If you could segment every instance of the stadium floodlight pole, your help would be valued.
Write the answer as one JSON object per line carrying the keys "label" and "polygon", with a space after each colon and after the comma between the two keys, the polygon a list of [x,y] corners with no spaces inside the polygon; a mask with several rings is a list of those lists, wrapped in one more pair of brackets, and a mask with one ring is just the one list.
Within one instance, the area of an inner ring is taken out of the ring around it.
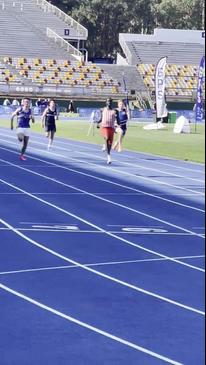
{"label": "stadium floodlight pole", "polygon": [[95,133],[94,132],[94,121],[91,120],[89,126],[89,128],[87,133],[87,137],[90,136],[91,132],[92,130],[92,133],[93,137]]}
{"label": "stadium floodlight pole", "polygon": [[127,88],[127,85],[125,76],[125,72],[123,70],[122,74],[124,87],[126,96],[126,105],[129,115],[129,119],[130,121],[132,117],[131,114],[129,103],[129,92]]}
{"label": "stadium floodlight pole", "polygon": [[122,75],[123,81],[125,93],[126,95],[126,99],[127,107],[129,107],[129,93],[127,87],[125,75],[125,73],[123,70]]}

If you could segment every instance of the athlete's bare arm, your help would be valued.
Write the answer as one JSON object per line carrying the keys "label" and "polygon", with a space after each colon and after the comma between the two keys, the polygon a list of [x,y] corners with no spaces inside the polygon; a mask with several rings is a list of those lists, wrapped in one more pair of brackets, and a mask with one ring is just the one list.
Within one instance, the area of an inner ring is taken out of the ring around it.
{"label": "athlete's bare arm", "polygon": [[11,117],[11,130],[15,129],[14,128],[13,122],[15,117],[16,117],[21,109],[22,108],[18,108],[15,112],[14,111]]}
{"label": "athlete's bare arm", "polygon": [[48,109],[46,108],[42,116],[42,126],[44,129],[45,125],[45,120],[46,114]]}
{"label": "athlete's bare arm", "polygon": [[35,123],[35,119],[33,114],[32,113],[31,118],[32,123]]}

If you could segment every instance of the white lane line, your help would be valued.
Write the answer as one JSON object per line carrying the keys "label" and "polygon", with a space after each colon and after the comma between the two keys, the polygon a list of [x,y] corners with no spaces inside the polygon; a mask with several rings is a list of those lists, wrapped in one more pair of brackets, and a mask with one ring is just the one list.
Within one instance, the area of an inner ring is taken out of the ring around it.
{"label": "white lane line", "polygon": [[147,349],[137,345],[119,337],[115,336],[96,327],[90,325],[75,318],[65,314],[36,300],[12,289],[0,283],[0,288],[5,291],[34,305],[42,309],[55,315],[68,321],[76,324],[100,335],[122,344],[133,349],[146,354],[150,356],[158,359],[170,364],[175,365],[184,365],[180,363],[169,358],[163,356]]}
{"label": "white lane line", "polygon": [[[137,179],[148,181],[150,182],[151,181],[155,183],[160,185],[164,185],[170,187],[180,190],[186,191],[194,193],[198,195],[204,196],[205,194],[196,190],[189,189],[179,185],[175,185],[161,180],[157,180],[151,177],[142,176],[123,171],[124,170],[119,170],[116,168],[111,168],[111,170],[119,173],[122,174],[135,177]],[[90,154],[84,152],[74,151],[75,154],[86,156],[89,158],[94,158],[94,156]],[[95,158],[101,161],[105,161],[105,158],[97,156],[95,156]],[[113,159],[113,162],[118,162],[123,165],[123,164],[126,165],[130,166],[130,164],[128,163],[121,163],[117,160]],[[199,188],[204,189],[204,181],[200,181],[203,185],[203,186]],[[177,177],[187,180],[184,176],[177,176]],[[103,168],[103,166],[98,166],[96,163],[96,166]],[[146,169],[151,171],[152,170],[148,168],[144,168]],[[140,169],[144,167],[139,166]],[[136,168],[138,168],[138,165],[136,165]],[[161,177],[160,175],[160,178],[163,178],[163,176]]]}
{"label": "white lane line", "polygon": [[[135,165],[127,162],[123,162],[115,159],[112,160],[115,162],[119,162],[123,165],[127,165],[129,166],[141,168],[147,170],[165,174],[169,176],[174,176],[179,178],[188,179],[193,181],[200,182],[204,185],[205,181],[203,178],[203,180],[195,179],[184,176],[166,172],[161,170],[155,169],[151,169],[151,168],[140,165]],[[188,189],[178,186],[167,183],[162,181],[156,180],[151,180],[151,178],[144,177],[142,176],[138,176],[134,174],[129,174],[131,175],[136,177],[137,178],[141,178],[148,181],[149,180],[156,182],[157,184],[161,184],[166,185],[180,189],[192,192],[197,194],[204,195],[203,193],[199,193],[199,192]],[[76,150],[71,152],[76,153],[82,155],[88,156],[93,158],[95,156],[93,155],[85,152],[77,151]],[[57,149],[68,152],[67,149],[63,148],[57,146]],[[102,161],[105,161],[105,158],[98,156],[95,157]],[[34,143],[41,144],[39,145],[44,145],[43,143],[35,141]],[[115,171],[122,172],[119,170],[111,169]],[[74,160],[78,161],[75,157]],[[83,161],[81,162],[88,163],[84,161]],[[123,172],[126,174],[128,174],[129,173]]]}
{"label": "white lane line", "polygon": [[[113,160],[114,162],[118,162],[122,165],[130,166],[134,168],[140,168],[140,169],[152,171],[160,173],[164,175],[180,178],[186,180],[194,181],[195,182],[199,182],[204,184],[204,180],[202,179],[197,179],[186,176],[179,175],[171,172],[168,172],[161,170],[149,167],[144,166],[144,165],[135,164],[128,162],[121,161],[117,159],[114,158]],[[73,152],[77,153],[81,155],[92,156],[91,154],[84,152],[79,151],[75,151]],[[103,158],[99,156],[97,156],[98,159],[103,160]]]}
{"label": "white lane line", "polygon": [[160,222],[177,229],[185,232],[188,233],[192,234],[201,238],[205,238],[202,235],[184,228],[171,223],[160,219],[151,215],[149,215],[138,210],[129,207],[122,204],[117,203],[99,196],[97,196],[82,189],[77,188],[72,185],[67,184],[60,181],[54,178],[51,178],[45,175],[36,172],[27,168],[22,167],[18,165],[11,163],[12,162],[7,162],[9,166],[10,165],[18,169],[25,171],[42,178],[53,182],[63,186],[74,190],[85,194],[86,195],[105,202],[115,206],[117,206],[130,211],[137,214],[141,215],[154,220]]}
{"label": "white lane line", "polygon": [[[170,258],[164,255],[158,253],[152,250],[150,250],[142,246],[135,244],[132,242],[121,237],[111,233],[92,223],[83,219],[82,218],[67,211],[49,202],[27,192],[26,191],[19,188],[1,179],[0,178],[0,182],[4,183],[4,184],[13,188],[14,189],[25,193],[25,195],[29,196],[38,201],[66,214],[73,217],[79,221],[85,223],[91,227],[103,232],[107,235],[112,237],[123,242],[132,246],[157,255],[160,257],[162,257],[170,259]],[[205,271],[192,265],[187,264],[180,261],[171,259],[171,261],[172,261],[181,265],[189,267],[189,268],[204,272]],[[180,228],[171,224],[167,224],[175,228],[181,229],[180,230],[188,233],[192,233],[200,238],[204,239],[204,237],[195,233],[182,228]],[[142,213],[138,213],[148,218],[150,218],[150,216]],[[157,219],[153,217],[154,220],[158,220]],[[162,221],[160,222],[166,224],[164,223],[166,222]],[[102,199],[104,198],[100,198],[98,199]]]}
{"label": "white lane line", "polygon": [[[156,194],[149,193],[138,189],[132,188],[122,184],[113,182],[113,181],[106,179],[100,178],[90,174],[81,172],[77,170],[66,167],[58,164],[41,159],[36,157],[30,156],[31,159],[43,162],[44,164],[55,166],[64,170],[70,171],[83,176],[86,176],[99,181],[108,183],[111,185],[117,186],[122,188],[136,192],[146,196],[150,196],[150,197],[164,201],[180,206],[190,209],[198,211],[205,212],[204,210],[199,208],[181,203],[174,200],[168,199],[160,196]],[[2,149],[10,152],[15,154],[19,154],[17,152],[10,150],[9,149],[0,147],[0,149]],[[64,156],[51,152],[49,153],[57,157],[62,157]],[[38,151],[34,148],[31,148],[36,151]],[[198,194],[194,194],[195,197]],[[71,159],[75,161],[77,160],[73,159]]]}
{"label": "white lane line", "polygon": [[[155,258],[153,259],[142,259],[134,260],[120,261],[102,262],[90,264],[82,264],[86,267],[112,266],[123,265],[133,264],[140,263],[162,262],[164,262],[168,261],[167,259],[159,258]],[[66,265],[62,266],[45,267],[39,268],[27,269],[8,271],[0,272],[0,275],[9,275],[25,273],[41,272],[53,270],[63,270],[75,268],[79,268],[78,267],[77,265]],[[198,255],[200,256],[194,255],[196,256],[186,256],[174,257],[174,259],[178,259],[185,260],[205,258],[205,255]]]}
{"label": "white lane line", "polygon": [[[134,196],[134,197],[144,195],[141,193],[123,193],[121,192],[117,193],[113,193],[107,192],[109,193],[103,192],[105,193],[100,192],[96,192],[94,191],[90,193],[100,196],[126,196]],[[83,193],[71,192],[49,192],[45,190],[45,192],[32,191],[32,194],[39,195],[63,195],[67,196],[74,195],[84,195]],[[181,203],[175,202],[173,203],[190,209],[191,209],[203,212],[205,212],[205,210],[190,206]],[[0,195],[22,195],[21,193],[11,192],[0,192]],[[196,196],[193,194],[177,194],[173,196],[189,197]],[[165,196],[171,196],[171,194],[158,194],[158,197]],[[170,202],[166,199],[160,199],[163,200]],[[28,165],[26,165],[30,168],[32,166]],[[150,195],[151,197],[151,194],[147,194]],[[8,165],[5,166],[8,167]]]}
{"label": "white lane line", "polygon": [[99,271],[95,270],[69,258],[60,254],[55,251],[50,249],[43,245],[32,239],[31,239],[11,226],[11,225],[0,218],[0,222],[4,225],[11,229],[14,233],[33,245],[53,255],[53,256],[57,257],[74,265],[75,265],[84,270],[92,273],[98,276],[116,283],[128,288],[149,296],[150,296],[158,300],[163,301],[170,304],[181,308],[182,309],[186,310],[205,316],[204,312],[200,310],[183,304],[157,294],[146,290],[118,279],[114,277],[107,275]]}
{"label": "white lane line", "polygon": [[[187,171],[190,171],[194,173],[200,173],[204,174],[204,171],[181,166],[178,166],[177,163],[181,163],[186,164],[190,163],[195,165],[199,167],[199,166],[203,166],[203,164],[196,163],[191,161],[192,162],[187,162],[182,160],[174,159],[167,157],[145,153],[140,151],[138,152],[132,151],[125,149],[124,153],[124,157],[125,157],[130,159],[134,157],[136,158],[145,164],[146,163],[158,164],[166,166],[171,168],[175,168]],[[62,138],[60,136],[56,141],[57,144],[65,145],[66,146],[70,145],[74,148],[79,147],[79,146],[84,149],[87,149],[93,152],[101,154],[100,146],[97,144],[92,144],[88,142],[78,141],[73,140],[73,144],[70,139],[69,139],[64,142],[60,139]],[[149,160],[149,162],[146,156],[142,161],[142,157],[140,158],[139,158],[138,154],[152,157],[156,160]],[[165,162],[156,161],[158,160],[156,159],[161,159],[162,161],[167,160],[169,159],[172,163],[176,163],[177,164],[175,165],[169,164]],[[41,136],[35,134],[35,138],[39,139],[37,140],[42,140]],[[120,164],[123,160],[119,160]]]}
{"label": "white lane line", "polygon": [[[17,229],[22,232],[48,232],[52,232],[74,234],[86,234],[84,233],[93,234],[105,234],[105,232],[88,230],[73,230],[64,229],[40,228],[22,228],[14,227]],[[177,236],[175,237],[181,236],[179,237],[186,236],[195,236],[197,235],[188,233],[168,232],[135,232],[119,231],[115,231],[111,230],[113,231],[107,231],[113,234],[128,235],[138,235],[145,236],[143,235],[164,236]],[[10,231],[10,229],[6,228],[0,227],[0,231]],[[201,236],[206,236],[204,235],[203,235]]]}
{"label": "white lane line", "polygon": [[[156,195],[139,190],[117,183],[111,181],[106,179],[96,177],[96,176],[84,173],[67,167],[63,166],[41,159],[34,157],[29,157],[32,159],[41,161],[48,165],[54,165],[59,168],[61,169],[70,171],[81,175],[90,177],[91,178],[117,186],[119,186],[128,190],[131,190],[139,193],[139,192],[143,195],[150,196],[150,197],[159,199],[182,207],[205,213],[205,210],[192,206],[181,203],[178,202],[173,200],[164,198],[159,196],[160,195]],[[5,148],[0,148],[8,151],[12,153],[18,154],[18,153]],[[58,155],[53,153],[53,155],[62,157],[62,155]]]}
{"label": "white lane line", "polygon": [[[189,171],[196,173],[200,173],[205,175],[204,165],[205,164],[191,161],[186,161],[173,158],[167,156],[155,155],[148,152],[134,151],[126,149],[124,151],[124,156],[130,159],[135,157],[141,162],[143,157],[139,158],[139,155],[143,156],[144,160],[143,161],[144,164],[148,162],[147,158],[149,157],[155,159],[154,161],[149,160],[149,162],[157,164],[162,164],[172,168],[174,167],[182,170]],[[101,145],[95,143],[77,140],[73,140],[68,138],[59,137],[55,140],[57,144],[61,144],[66,146],[70,145],[74,148],[79,148],[87,149],[93,152],[101,154]],[[4,128],[0,128],[1,133],[0,134],[1,135],[7,138],[15,138],[9,134],[8,128]],[[39,133],[33,131],[33,137],[39,141],[43,141],[43,136]],[[187,166],[189,165],[193,165],[196,167],[203,167],[203,170],[197,170]],[[160,159],[163,161],[169,161],[177,164],[174,166],[165,162],[160,162],[156,159]],[[178,166],[179,163],[186,165],[184,166]],[[71,150],[67,150],[71,152]]]}
{"label": "white lane line", "polygon": [[[177,186],[172,184],[167,183],[163,181],[155,180],[149,177],[145,177],[127,172],[122,170],[119,170],[110,166],[109,169],[111,171],[117,172],[119,176],[123,175],[133,177],[138,180],[138,179],[143,180],[149,182],[153,182],[158,185],[162,185],[167,186],[174,188],[178,190],[191,192],[194,193],[199,196],[205,196],[204,193],[199,192],[195,190],[188,189],[181,186]],[[98,165],[94,163],[87,161],[69,157],[69,158],[65,156],[60,156],[69,160],[77,162],[81,162],[85,165],[90,165],[94,166],[99,169],[106,169],[108,172],[108,166]],[[44,143],[36,142],[32,142],[35,144],[46,146],[45,145]],[[56,147],[57,149],[68,152],[65,148]],[[95,159],[96,158],[100,159],[102,161],[106,161],[104,160],[106,159],[95,156]],[[95,155],[85,154],[93,158],[94,158]],[[78,151],[74,151],[74,152],[78,154]],[[50,151],[47,153],[51,155]],[[51,154],[55,155],[54,153]],[[85,153],[82,153],[80,154],[84,154]],[[38,152],[39,154],[39,149]]]}
{"label": "white lane line", "polygon": [[[171,171],[169,172],[163,170],[155,169],[157,168],[146,167],[145,164],[146,161],[144,159],[144,165],[135,164],[131,163],[116,159],[113,160],[116,162],[118,162],[122,164],[123,165],[127,165],[129,166],[141,168],[147,170],[165,174],[165,175],[172,176],[180,178],[184,178],[184,179],[193,181],[198,182],[204,183],[206,181],[203,179],[198,179],[187,176],[184,175],[184,176],[173,173]],[[93,157],[95,155],[91,155],[92,151],[90,153],[78,151],[75,151],[75,153],[89,155]],[[75,144],[71,144],[69,140],[67,141],[69,142],[63,144],[67,146],[67,147],[71,145],[74,149],[78,146],[75,146]],[[36,143],[40,143],[41,138],[39,138],[36,136],[35,135],[35,140],[39,141]],[[59,141],[55,141],[57,142],[56,144],[57,147],[65,150],[65,148],[61,148],[62,147],[57,146],[57,144],[60,144]],[[102,160],[103,158],[98,156],[98,158]],[[170,166],[171,169],[174,166]],[[97,150],[96,152],[98,152]],[[74,150],[73,151],[74,153]]]}
{"label": "white lane line", "polygon": [[[151,160],[148,161],[146,157],[143,161],[143,163],[148,163],[148,162],[152,164],[156,164],[169,167],[171,169],[176,169],[184,171],[186,171],[200,174],[199,173],[204,175],[204,170],[199,170],[186,167],[180,166],[178,166],[179,161],[180,162],[187,163],[191,163],[193,162],[188,162],[181,160],[183,161],[176,159],[178,160],[171,160],[173,159],[169,160],[175,164],[169,164],[165,162],[163,162],[157,161],[157,158],[161,156],[157,156],[152,155],[154,159],[154,160],[151,161]],[[124,153],[124,156],[128,158],[130,158],[132,157]],[[140,162],[142,161],[140,158]],[[155,158],[156,156],[156,160]],[[162,159],[163,161],[163,158]]]}

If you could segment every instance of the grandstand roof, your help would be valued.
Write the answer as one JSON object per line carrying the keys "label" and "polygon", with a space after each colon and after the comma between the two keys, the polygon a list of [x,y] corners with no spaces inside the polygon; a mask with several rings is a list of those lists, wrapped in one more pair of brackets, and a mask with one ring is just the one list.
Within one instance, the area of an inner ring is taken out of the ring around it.
{"label": "grandstand roof", "polygon": [[201,57],[204,53],[204,40],[202,31],[171,30],[166,30],[160,29],[155,31],[154,35],[124,34],[120,34],[120,43],[126,56],[128,64],[133,65],[144,63],[156,63],[162,56],[168,56],[168,63],[177,64],[189,64],[198,65]]}

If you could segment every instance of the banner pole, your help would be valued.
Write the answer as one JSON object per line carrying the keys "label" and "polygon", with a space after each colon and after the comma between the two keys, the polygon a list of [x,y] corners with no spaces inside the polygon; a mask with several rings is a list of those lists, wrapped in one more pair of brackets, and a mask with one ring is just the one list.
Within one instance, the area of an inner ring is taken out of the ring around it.
{"label": "banner pole", "polygon": [[198,76],[197,94],[196,98],[195,111],[195,134],[197,131],[197,122],[202,122],[203,118],[203,85],[205,77],[204,78],[205,60],[205,56],[203,56],[200,61]]}

